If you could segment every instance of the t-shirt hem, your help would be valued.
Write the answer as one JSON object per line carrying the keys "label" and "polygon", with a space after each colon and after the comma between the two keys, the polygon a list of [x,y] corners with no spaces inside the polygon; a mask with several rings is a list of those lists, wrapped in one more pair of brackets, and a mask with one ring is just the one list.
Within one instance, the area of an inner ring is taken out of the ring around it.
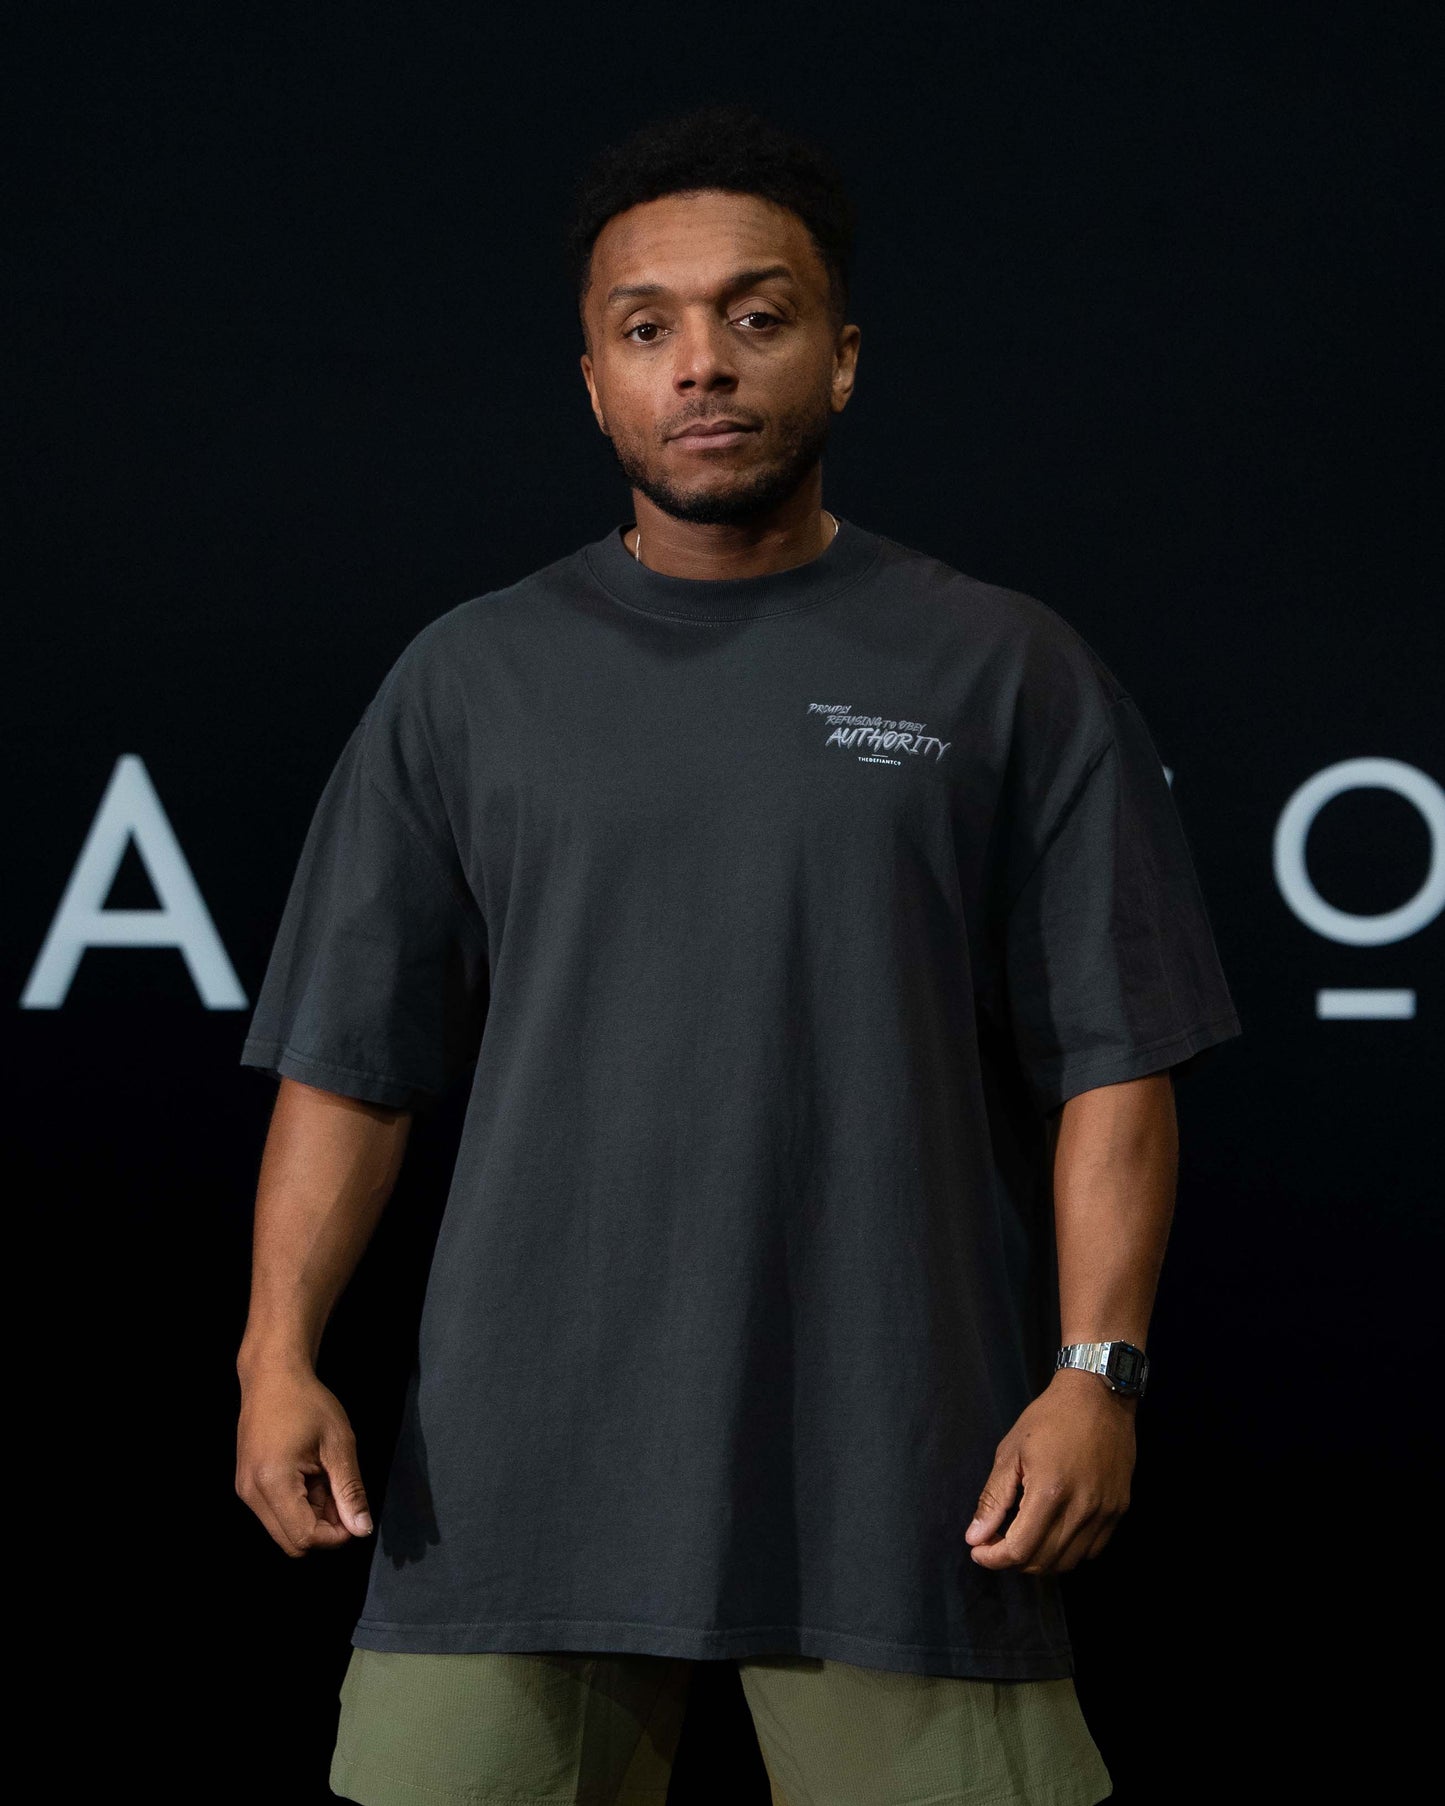
{"label": "t-shirt hem", "polygon": [[1242,1024],[1237,1012],[1233,1010],[1204,1020],[1187,1029],[1150,1041],[1075,1060],[1065,1059],[1049,1078],[1036,1080],[1035,1090],[1046,1112],[1082,1091],[1151,1074],[1177,1064],[1193,1054],[1242,1033]]}
{"label": "t-shirt hem", "polygon": [[582,1651],[649,1654],[700,1661],[780,1654],[839,1660],[856,1666],[980,1679],[1054,1679],[1074,1675],[1073,1653],[1070,1646],[1047,1646],[1027,1649],[964,1645],[921,1645],[868,1638],[840,1631],[797,1625],[754,1626],[714,1631],[633,1621],[565,1619],[519,1621],[452,1621],[409,1623],[361,1618],[349,1639],[354,1646],[385,1652],[436,1653]]}

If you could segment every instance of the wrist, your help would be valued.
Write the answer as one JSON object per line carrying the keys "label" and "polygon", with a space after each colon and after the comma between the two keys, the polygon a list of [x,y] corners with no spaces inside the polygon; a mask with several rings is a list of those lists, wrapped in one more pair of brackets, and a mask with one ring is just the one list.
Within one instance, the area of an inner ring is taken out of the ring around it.
{"label": "wrist", "polygon": [[309,1377],[315,1374],[315,1358],[312,1349],[304,1339],[294,1336],[261,1336],[248,1333],[243,1339],[236,1357],[236,1371],[243,1385],[261,1377],[288,1375]]}
{"label": "wrist", "polygon": [[1131,1416],[1136,1412],[1139,1401],[1138,1396],[1119,1392],[1110,1387],[1099,1375],[1080,1369],[1063,1368],[1055,1370],[1047,1390],[1068,1394],[1072,1393],[1127,1412]]}
{"label": "wrist", "polygon": [[1104,1340],[1066,1343],[1057,1351],[1055,1366],[1056,1372],[1079,1371],[1097,1378],[1116,1394],[1133,1398],[1141,1397],[1147,1388],[1149,1360],[1141,1346],[1118,1337]]}

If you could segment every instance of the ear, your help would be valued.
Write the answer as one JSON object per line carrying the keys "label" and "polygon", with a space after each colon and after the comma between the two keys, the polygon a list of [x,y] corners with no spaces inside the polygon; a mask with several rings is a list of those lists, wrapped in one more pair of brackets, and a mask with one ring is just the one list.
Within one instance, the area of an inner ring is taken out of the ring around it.
{"label": "ear", "polygon": [[841,412],[851,397],[856,381],[857,362],[861,338],[861,329],[855,325],[847,325],[842,329],[838,342],[830,399],[834,412]]}
{"label": "ear", "polygon": [[588,390],[593,412],[603,434],[607,435],[608,431],[597,394],[592,363],[589,354],[583,353],[580,358],[580,365]]}

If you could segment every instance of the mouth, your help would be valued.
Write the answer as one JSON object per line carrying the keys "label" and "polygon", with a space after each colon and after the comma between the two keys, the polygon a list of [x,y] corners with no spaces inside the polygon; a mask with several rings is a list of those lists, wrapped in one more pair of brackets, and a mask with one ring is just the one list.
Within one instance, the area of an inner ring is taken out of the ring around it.
{"label": "mouth", "polygon": [[724,449],[737,445],[757,430],[733,421],[700,422],[671,437],[670,443],[689,451],[707,451]]}

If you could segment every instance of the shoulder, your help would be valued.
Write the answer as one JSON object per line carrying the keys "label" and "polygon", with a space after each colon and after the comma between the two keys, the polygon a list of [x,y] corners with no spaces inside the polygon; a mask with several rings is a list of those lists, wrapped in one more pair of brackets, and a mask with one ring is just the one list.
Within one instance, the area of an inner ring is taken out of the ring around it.
{"label": "shoulder", "polygon": [[422,683],[429,677],[442,673],[475,648],[485,646],[492,635],[505,632],[510,623],[542,601],[561,584],[575,565],[577,554],[572,554],[506,585],[481,592],[447,609],[420,628],[404,646],[393,667],[401,680]]}
{"label": "shoulder", "polygon": [[1106,711],[1127,696],[1127,689],[1099,651],[1061,611],[1029,592],[974,576],[933,555],[879,535],[885,546],[879,577],[914,607],[928,612],[933,625],[976,666],[985,666],[993,685],[1046,707],[1072,700]]}
{"label": "shoulder", "polygon": [[509,651],[524,636],[535,631],[539,613],[574,580],[581,552],[573,552],[508,584],[480,592],[448,608],[421,627],[403,645],[379,683],[369,711],[374,715],[409,712],[438,717],[479,694],[506,664]]}
{"label": "shoulder", "polygon": [[1069,666],[1098,679],[1111,694],[1123,695],[1123,688],[1096,649],[1062,612],[1031,593],[972,575],[931,554],[884,537],[884,580],[903,585],[917,604],[932,610],[936,617],[966,633],[974,644],[1011,653],[1033,661],[1046,672],[1051,665]]}

